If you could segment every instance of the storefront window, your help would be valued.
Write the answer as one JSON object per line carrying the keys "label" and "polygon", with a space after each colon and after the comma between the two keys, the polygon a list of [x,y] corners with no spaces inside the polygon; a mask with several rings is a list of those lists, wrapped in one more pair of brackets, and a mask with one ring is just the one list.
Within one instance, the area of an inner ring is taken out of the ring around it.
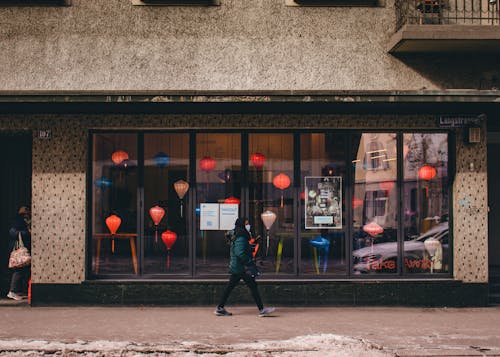
{"label": "storefront window", "polygon": [[397,135],[393,133],[365,133],[353,136],[352,161],[354,184],[352,203],[352,246],[353,274],[379,274],[398,273],[398,255],[398,198],[396,186],[397,178]]}
{"label": "storefront window", "polygon": [[309,133],[300,135],[301,179],[301,212],[300,271],[302,275],[322,276],[326,274],[346,274],[347,270],[346,257],[346,245],[345,206],[344,202],[346,178],[346,136],[339,134]]}
{"label": "storefront window", "polygon": [[450,255],[448,237],[449,221],[448,192],[449,188],[448,175],[448,140],[446,134],[428,133],[409,133],[403,135],[404,181],[403,185],[404,249],[404,273],[440,273],[449,272]]}
{"label": "storefront window", "polygon": [[202,275],[227,274],[229,258],[229,247],[225,239],[225,230],[233,228],[233,224],[226,226],[219,218],[222,211],[228,205],[237,205],[237,212],[241,215],[241,135],[232,133],[198,133],[196,137],[196,193],[197,199],[196,208],[197,216],[196,239],[196,273]]}
{"label": "storefront window", "polygon": [[137,198],[138,176],[137,145],[137,134],[96,134],[93,141],[92,198],[92,238],[91,242],[92,262],[92,271],[96,274],[138,274],[137,235]]}
{"label": "storefront window", "polygon": [[[249,147],[249,171],[248,175],[249,189],[249,217],[254,229],[253,235],[261,237],[260,244],[256,256],[259,267],[266,276],[289,274],[295,274],[294,258],[295,254],[295,220],[293,198],[294,186],[293,182],[294,172],[293,157],[294,151],[293,134],[286,134],[255,133],[248,136]],[[255,154],[262,154],[265,160],[258,161]]]}
{"label": "storefront window", "polygon": [[169,133],[153,134],[145,133],[144,138],[144,235],[143,241],[144,261],[144,274],[190,274],[188,224],[190,215],[188,214],[190,207],[187,193],[189,189],[189,135],[185,133]]}
{"label": "storefront window", "polygon": [[449,238],[449,192],[448,133],[400,132],[346,132],[330,130],[321,132],[299,131],[279,132],[248,131],[204,132],[191,131],[97,132],[92,134],[92,170],[89,176],[89,191],[91,195],[89,231],[89,272],[96,277],[120,276],[144,278],[207,277],[224,276],[228,273],[229,247],[225,232],[233,228],[237,216],[247,216],[250,220],[252,237],[256,238],[253,256],[265,278],[359,276],[446,276],[450,273],[451,257]]}

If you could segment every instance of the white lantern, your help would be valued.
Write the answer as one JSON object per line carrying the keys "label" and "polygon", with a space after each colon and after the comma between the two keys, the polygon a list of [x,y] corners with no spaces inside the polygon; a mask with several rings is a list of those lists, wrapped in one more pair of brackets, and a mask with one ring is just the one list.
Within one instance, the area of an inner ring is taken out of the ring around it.
{"label": "white lantern", "polygon": [[277,217],[275,213],[269,210],[267,210],[261,214],[261,218],[263,223],[266,228],[267,232],[266,239],[266,256],[268,255],[269,243],[269,231],[276,220]]}

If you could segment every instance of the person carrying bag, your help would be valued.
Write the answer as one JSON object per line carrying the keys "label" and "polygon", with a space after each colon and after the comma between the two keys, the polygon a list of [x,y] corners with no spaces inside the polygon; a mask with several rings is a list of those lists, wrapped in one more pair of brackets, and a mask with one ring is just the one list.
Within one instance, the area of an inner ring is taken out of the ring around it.
{"label": "person carrying bag", "polygon": [[9,230],[10,240],[9,246],[11,253],[9,260],[9,267],[12,271],[10,290],[7,295],[7,297],[15,300],[21,300],[27,297],[28,282],[30,275],[31,256],[30,255],[31,244],[30,223],[31,216],[30,211],[27,207],[24,206],[18,209],[18,213],[13,220]]}

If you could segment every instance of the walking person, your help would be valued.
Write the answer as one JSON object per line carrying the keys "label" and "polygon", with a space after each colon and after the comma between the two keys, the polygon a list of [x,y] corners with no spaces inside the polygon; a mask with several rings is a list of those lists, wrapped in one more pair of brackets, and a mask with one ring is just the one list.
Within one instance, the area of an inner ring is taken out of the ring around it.
{"label": "walking person", "polygon": [[[20,234],[24,245],[31,252],[31,215],[28,207],[23,206],[19,208],[18,213],[13,220],[9,230],[9,252],[13,250]],[[10,289],[6,297],[16,300],[21,300],[27,297],[28,282],[30,275],[30,266],[26,266],[24,267],[12,269],[13,273],[11,278]]]}
{"label": "walking person", "polygon": [[234,238],[230,244],[230,276],[229,281],[225,289],[218,305],[214,313],[218,316],[229,316],[233,314],[225,309],[225,305],[231,292],[242,278],[250,290],[259,311],[259,316],[267,316],[273,313],[276,308],[270,307],[264,308],[255,279],[260,274],[252,257],[252,249],[249,243],[250,238],[250,225],[248,219],[240,217],[235,221]]}

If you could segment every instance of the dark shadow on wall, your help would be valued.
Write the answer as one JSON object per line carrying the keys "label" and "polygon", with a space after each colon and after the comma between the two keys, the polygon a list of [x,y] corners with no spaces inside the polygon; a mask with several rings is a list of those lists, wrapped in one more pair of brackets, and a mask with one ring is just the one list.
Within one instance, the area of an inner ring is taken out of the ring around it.
{"label": "dark shadow on wall", "polygon": [[429,80],[442,89],[460,89],[491,90],[500,89],[500,55],[480,53],[474,54],[432,54],[408,53],[406,54],[394,54],[394,56],[424,77]]}

